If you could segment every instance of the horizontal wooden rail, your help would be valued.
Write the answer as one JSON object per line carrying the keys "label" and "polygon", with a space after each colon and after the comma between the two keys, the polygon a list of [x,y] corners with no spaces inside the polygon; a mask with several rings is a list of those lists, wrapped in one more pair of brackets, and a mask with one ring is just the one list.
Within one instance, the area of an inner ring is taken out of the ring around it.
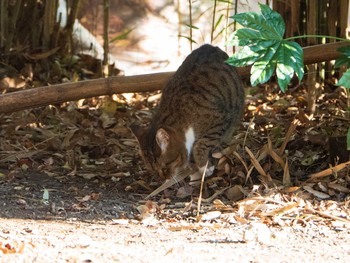
{"label": "horizontal wooden rail", "polygon": [[[159,73],[142,75],[128,76],[121,76],[89,80],[72,83],[67,83],[30,89],[1,95],[0,98],[0,113],[8,113],[25,109],[43,106],[51,104],[78,100],[84,98],[88,98],[96,96],[107,95],[122,93],[147,92],[161,90],[174,72],[167,72],[165,73]],[[304,63],[309,64],[333,60],[339,57],[339,52],[336,52],[337,48],[349,45],[349,42],[337,42],[333,43],[312,46],[303,48],[304,52]],[[237,68],[243,79],[249,76],[250,67]]]}

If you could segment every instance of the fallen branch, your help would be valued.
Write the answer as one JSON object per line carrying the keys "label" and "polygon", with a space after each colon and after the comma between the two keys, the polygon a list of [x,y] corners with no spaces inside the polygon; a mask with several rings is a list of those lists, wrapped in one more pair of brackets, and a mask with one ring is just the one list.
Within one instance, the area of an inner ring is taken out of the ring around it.
{"label": "fallen branch", "polygon": [[308,181],[311,181],[315,179],[325,177],[330,175],[335,174],[340,171],[349,166],[350,165],[350,161],[348,161],[343,163],[342,163],[319,172],[311,174],[309,177]]}
{"label": "fallen branch", "polygon": [[[78,100],[83,98],[87,98],[104,95],[109,95],[121,93],[146,92],[161,90],[174,72],[161,73],[121,77],[112,77],[104,79],[97,79],[49,86],[30,89],[1,95],[0,98],[0,113],[6,113],[58,103]],[[309,64],[332,60],[338,58],[340,54],[335,49],[344,46],[349,45],[349,42],[337,42],[334,43],[312,46],[304,48],[304,63]],[[250,72],[250,67],[238,68],[239,74],[244,78],[248,77]]]}

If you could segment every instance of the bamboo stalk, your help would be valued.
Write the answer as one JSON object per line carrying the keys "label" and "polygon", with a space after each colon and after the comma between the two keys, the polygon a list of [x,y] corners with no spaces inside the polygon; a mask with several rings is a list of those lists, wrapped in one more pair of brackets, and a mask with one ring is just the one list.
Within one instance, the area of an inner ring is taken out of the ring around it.
{"label": "bamboo stalk", "polygon": [[[5,47],[5,41],[7,37],[7,32],[6,27],[7,29],[7,24],[6,24],[8,20],[7,17],[8,12],[7,7],[8,7],[7,0],[2,0],[4,1],[0,1],[0,48]],[[5,51],[6,52],[7,52],[6,48]]]}
{"label": "bamboo stalk", "polygon": [[30,24],[31,23],[30,27],[33,29],[30,35],[31,39],[31,50],[35,50],[39,49],[42,45],[40,40],[41,38],[41,33],[43,26],[43,19],[39,19],[39,14],[40,12],[36,2],[32,1],[31,1],[29,2],[28,2],[26,7],[27,11],[31,14],[31,19],[29,19]]}
{"label": "bamboo stalk", "polygon": [[43,19],[43,36],[42,40],[43,46],[43,50],[45,51],[49,50],[50,46],[51,35],[53,31],[54,25],[56,18],[56,9],[57,11],[56,1],[46,1],[45,5],[45,9]]}
{"label": "bamboo stalk", "polygon": [[348,17],[349,4],[349,0],[341,0],[340,7],[340,19],[339,17],[340,25],[340,37],[348,38],[347,37],[347,31],[346,33]]}
{"label": "bamboo stalk", "polygon": [[68,44],[66,46],[68,53],[71,53],[74,49],[74,45],[72,35],[73,30],[75,21],[76,19],[80,3],[80,0],[75,0],[70,2],[70,11],[68,15],[67,24],[65,27],[66,32],[67,32],[66,36]]}
{"label": "bamboo stalk", "polygon": [[214,34],[215,18],[216,13],[217,9],[216,11],[217,4],[217,0],[214,0],[214,5],[213,10],[212,21],[211,30],[210,41],[211,45],[213,42]]}
{"label": "bamboo stalk", "polygon": [[[307,81],[307,107],[309,113],[314,113],[316,109],[316,85],[315,87],[316,81],[316,66],[315,64],[311,64],[308,68]],[[307,16],[307,34],[312,35],[316,35],[317,14],[316,12],[317,2],[316,0],[310,0],[308,1]],[[307,38],[306,41],[308,45],[315,45],[316,43],[316,38]]]}
{"label": "bamboo stalk", "polygon": [[[329,1],[328,9],[326,15],[327,13],[327,30],[326,34],[332,36],[339,36],[338,32],[340,21],[340,16],[338,12],[339,2],[340,1]],[[329,79],[333,76],[332,72],[333,66],[330,62],[326,62],[324,66],[324,79]],[[335,42],[335,40],[333,39],[327,39],[327,42]]]}
{"label": "bamboo stalk", "polygon": [[192,19],[192,0],[188,0],[189,6],[189,16],[190,32],[190,49],[192,52],[193,48],[193,42],[192,44],[193,38],[193,30],[192,25],[193,27],[192,22],[193,24]]}
{"label": "bamboo stalk", "polygon": [[300,35],[299,25],[300,7],[300,1],[298,0],[292,0],[291,2],[290,0],[291,20],[291,36]]}
{"label": "bamboo stalk", "polygon": [[[7,32],[7,38],[5,44],[5,50],[8,51],[9,51],[13,44],[13,38],[14,38],[17,31],[16,32],[16,27],[19,11],[21,4],[22,0],[18,0],[14,6],[12,7],[11,8],[12,13],[10,17],[6,17],[8,18],[10,22],[7,26],[8,31]],[[9,8],[9,4],[7,4],[7,8]]]}
{"label": "bamboo stalk", "polygon": [[108,61],[109,53],[109,36],[108,32],[109,28],[109,9],[110,5],[109,0],[104,0],[103,21],[103,41],[104,39],[103,46],[104,51],[103,58],[103,75],[104,77],[108,77],[109,75]]}

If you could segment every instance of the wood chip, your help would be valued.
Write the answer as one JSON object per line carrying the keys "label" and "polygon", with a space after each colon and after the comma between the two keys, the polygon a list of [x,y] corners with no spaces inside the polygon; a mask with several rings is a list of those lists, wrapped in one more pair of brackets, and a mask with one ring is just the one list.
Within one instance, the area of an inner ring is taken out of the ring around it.
{"label": "wood chip", "polygon": [[303,189],[317,197],[321,199],[326,199],[331,197],[329,195],[319,191],[314,190],[312,187],[305,185],[307,186],[303,186]]}
{"label": "wood chip", "polygon": [[334,183],[330,183],[329,182],[328,187],[338,191],[341,192],[346,193],[350,193],[350,190],[346,187],[339,184]]}
{"label": "wood chip", "polygon": [[220,218],[220,217],[222,213],[219,211],[212,211],[208,212],[202,215],[201,218],[202,221],[209,221]]}

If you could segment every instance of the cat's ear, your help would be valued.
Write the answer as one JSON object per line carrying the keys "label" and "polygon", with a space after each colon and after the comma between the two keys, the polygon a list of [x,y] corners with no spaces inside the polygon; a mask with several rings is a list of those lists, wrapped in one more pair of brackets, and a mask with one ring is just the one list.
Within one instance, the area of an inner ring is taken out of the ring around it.
{"label": "cat's ear", "polygon": [[140,141],[143,136],[145,132],[145,129],[142,127],[136,124],[131,124],[130,127],[129,127],[132,132],[136,137],[139,142],[140,142]]}
{"label": "cat's ear", "polygon": [[165,153],[167,150],[169,146],[170,137],[168,132],[165,130],[161,128],[157,130],[156,137],[156,141],[162,152],[163,153]]}

